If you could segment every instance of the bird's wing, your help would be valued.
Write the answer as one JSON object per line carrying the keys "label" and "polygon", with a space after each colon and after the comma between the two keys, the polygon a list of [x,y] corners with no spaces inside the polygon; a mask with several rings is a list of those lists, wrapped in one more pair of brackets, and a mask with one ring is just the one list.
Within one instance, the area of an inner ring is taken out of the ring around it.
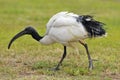
{"label": "bird's wing", "polygon": [[79,15],[72,13],[65,12],[61,12],[56,14],[52,17],[51,18],[48,22],[47,25],[47,34],[51,28],[52,27],[60,27],[65,26],[63,27],[67,26],[76,25],[77,20],[76,22],[76,17],[79,17]]}
{"label": "bird's wing", "polygon": [[52,36],[51,37],[52,39],[57,42],[65,44],[63,42],[75,41],[81,39],[85,39],[87,37],[87,33],[84,27],[81,22],[78,22],[77,20],[79,16],[79,15],[72,13],[64,12],[60,12],[62,13],[59,13],[52,17],[49,21],[47,25],[47,30],[46,35]]}

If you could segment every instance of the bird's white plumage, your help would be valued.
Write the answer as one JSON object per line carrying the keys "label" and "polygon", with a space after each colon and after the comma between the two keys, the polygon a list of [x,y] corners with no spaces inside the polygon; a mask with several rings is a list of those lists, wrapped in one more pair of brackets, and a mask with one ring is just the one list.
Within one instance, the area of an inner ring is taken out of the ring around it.
{"label": "bird's white plumage", "polygon": [[41,43],[46,44],[50,44],[56,42],[60,43],[64,45],[69,45],[69,42],[73,42],[77,41],[81,39],[84,39],[88,37],[88,34],[86,30],[82,24],[82,23],[76,21],[76,17],[79,17],[79,15],[72,13],[65,12],[61,12],[59,13],[58,13],[52,17],[51,18],[48,22],[47,25],[47,29],[46,34],[43,39],[40,40]]}

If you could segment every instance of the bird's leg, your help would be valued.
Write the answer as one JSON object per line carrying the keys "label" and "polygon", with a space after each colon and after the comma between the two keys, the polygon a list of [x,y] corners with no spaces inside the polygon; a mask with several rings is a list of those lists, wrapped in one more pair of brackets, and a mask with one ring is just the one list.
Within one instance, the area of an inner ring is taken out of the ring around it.
{"label": "bird's leg", "polygon": [[89,62],[89,68],[88,66],[89,70],[91,70],[93,69],[93,63],[89,52],[87,44],[83,41],[81,40],[78,41],[85,47],[88,58]]}
{"label": "bird's leg", "polygon": [[60,61],[57,66],[56,66],[54,70],[59,70],[59,66],[63,63],[62,62],[66,56],[67,51],[66,50],[66,46],[64,46],[64,50],[63,55]]}

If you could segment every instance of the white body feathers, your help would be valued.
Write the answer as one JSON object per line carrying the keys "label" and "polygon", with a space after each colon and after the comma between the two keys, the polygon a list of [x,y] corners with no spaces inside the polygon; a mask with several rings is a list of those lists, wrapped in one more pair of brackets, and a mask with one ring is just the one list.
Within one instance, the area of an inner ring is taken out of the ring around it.
{"label": "white body feathers", "polygon": [[79,15],[72,13],[65,12],[61,12],[59,13],[58,13],[51,18],[48,22],[47,25],[47,30],[45,36],[39,41],[43,44],[51,44],[57,42],[67,46],[67,44],[68,46],[70,42],[74,42],[78,41],[82,39],[84,39],[88,37],[88,33],[82,24],[82,23],[76,21],[76,17],[80,16]]}

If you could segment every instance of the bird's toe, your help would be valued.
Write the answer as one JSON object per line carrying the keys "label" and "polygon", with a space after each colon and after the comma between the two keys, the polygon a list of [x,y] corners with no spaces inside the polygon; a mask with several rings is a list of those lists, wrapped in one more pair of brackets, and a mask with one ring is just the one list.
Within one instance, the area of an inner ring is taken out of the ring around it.
{"label": "bird's toe", "polygon": [[57,71],[61,69],[54,67],[56,68],[52,68],[49,70],[53,71]]}

